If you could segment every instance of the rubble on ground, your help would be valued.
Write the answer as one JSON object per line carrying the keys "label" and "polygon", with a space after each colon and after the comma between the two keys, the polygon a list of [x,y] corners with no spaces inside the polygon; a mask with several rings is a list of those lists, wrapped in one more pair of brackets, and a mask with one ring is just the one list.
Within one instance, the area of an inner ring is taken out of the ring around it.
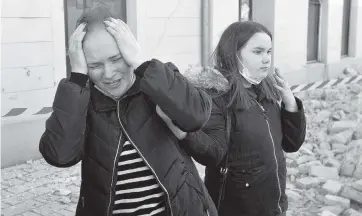
{"label": "rubble on ground", "polygon": [[289,208],[288,215],[292,216],[303,215],[342,216],[362,216],[362,84],[353,84],[329,89],[319,89],[307,92],[294,93],[303,100],[307,119],[307,133],[305,143],[298,152],[285,154],[286,158],[288,174],[287,176],[288,180],[287,194],[289,198]]}

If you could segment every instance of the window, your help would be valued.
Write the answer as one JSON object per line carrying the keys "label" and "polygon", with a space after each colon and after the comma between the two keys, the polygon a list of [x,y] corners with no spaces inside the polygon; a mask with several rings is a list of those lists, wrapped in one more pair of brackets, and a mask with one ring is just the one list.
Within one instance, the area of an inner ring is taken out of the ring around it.
{"label": "window", "polygon": [[351,5],[351,0],[344,0],[343,11],[342,25],[342,29],[341,54],[342,57],[348,56],[349,36],[350,19]]}
{"label": "window", "polygon": [[252,20],[252,0],[239,0],[239,21],[243,21]]}
{"label": "window", "polygon": [[[70,36],[76,28],[76,22],[83,12],[90,10],[97,4],[105,4],[110,10],[113,17],[126,21],[126,0],[64,0],[65,26],[66,43],[65,46],[68,51],[68,40]],[[69,77],[71,70],[68,56],[66,60],[67,64],[67,76]]]}
{"label": "window", "polygon": [[320,1],[318,0],[310,0],[309,2],[308,15],[308,28],[307,49],[307,62],[313,62],[318,61],[319,45],[319,36],[320,16],[320,12],[321,8]]}

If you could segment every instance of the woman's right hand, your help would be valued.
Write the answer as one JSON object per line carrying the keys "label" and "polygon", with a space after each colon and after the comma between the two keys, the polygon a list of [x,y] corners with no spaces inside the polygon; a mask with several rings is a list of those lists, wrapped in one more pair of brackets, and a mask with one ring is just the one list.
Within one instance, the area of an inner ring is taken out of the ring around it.
{"label": "woman's right hand", "polygon": [[173,124],[171,119],[164,113],[158,105],[156,107],[156,112],[164,121],[169,128],[177,138],[179,140],[183,140],[187,135],[187,133],[181,130],[175,125]]}
{"label": "woman's right hand", "polygon": [[75,72],[79,73],[86,74],[88,73],[88,69],[84,53],[82,44],[84,37],[86,33],[84,30],[86,23],[81,23],[72,34],[70,37],[69,42],[69,49],[68,53],[70,61],[71,67],[71,72]]}

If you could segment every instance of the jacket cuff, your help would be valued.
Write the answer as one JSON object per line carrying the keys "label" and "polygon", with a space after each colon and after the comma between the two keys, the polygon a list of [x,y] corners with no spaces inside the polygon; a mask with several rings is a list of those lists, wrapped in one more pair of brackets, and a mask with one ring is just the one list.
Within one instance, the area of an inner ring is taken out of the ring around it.
{"label": "jacket cuff", "polygon": [[89,77],[88,76],[88,75],[80,73],[75,72],[71,72],[71,74],[69,80],[69,81],[79,85],[79,86],[84,87],[85,87]]}
{"label": "jacket cuff", "polygon": [[196,152],[201,155],[204,155],[206,151],[205,147],[207,146],[203,145],[195,145],[192,143],[199,142],[200,144],[200,140],[198,136],[197,132],[188,132],[185,138],[181,140],[179,140],[179,144],[184,148],[189,150],[192,149],[192,151]]}
{"label": "jacket cuff", "polygon": [[184,139],[178,141],[181,143],[184,141],[187,141],[194,140],[195,136],[195,132],[187,132],[187,134]]}
{"label": "jacket cuff", "polygon": [[141,78],[143,78],[144,74],[148,67],[151,62],[152,61],[147,61],[143,63],[137,68],[136,68],[134,72],[136,75],[137,76]]}
{"label": "jacket cuff", "polygon": [[290,119],[300,119],[298,118],[302,115],[304,115],[304,109],[302,101],[299,98],[295,97],[294,97],[296,101],[298,109],[296,112],[290,112],[285,109],[285,105],[283,102],[281,105],[281,109],[282,117],[284,117]]}

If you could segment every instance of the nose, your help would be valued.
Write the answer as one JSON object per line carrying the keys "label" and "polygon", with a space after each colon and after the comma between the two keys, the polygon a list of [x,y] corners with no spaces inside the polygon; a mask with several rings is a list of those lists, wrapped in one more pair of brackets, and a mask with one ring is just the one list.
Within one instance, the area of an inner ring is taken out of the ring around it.
{"label": "nose", "polygon": [[262,60],[263,64],[269,64],[271,61],[271,55],[270,55],[267,53],[266,52],[263,56]]}
{"label": "nose", "polygon": [[110,64],[105,64],[104,67],[104,71],[103,75],[104,79],[111,80],[114,76],[116,73],[116,68]]}

